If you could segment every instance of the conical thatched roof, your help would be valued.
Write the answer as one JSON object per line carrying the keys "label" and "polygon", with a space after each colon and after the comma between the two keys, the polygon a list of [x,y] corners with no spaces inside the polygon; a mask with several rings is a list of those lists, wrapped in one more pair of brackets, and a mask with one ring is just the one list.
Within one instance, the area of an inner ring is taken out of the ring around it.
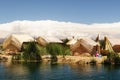
{"label": "conical thatched roof", "polygon": [[40,45],[45,46],[47,44],[46,40],[41,37],[39,37],[38,36],[37,41]]}
{"label": "conical thatched roof", "polygon": [[80,38],[81,45],[82,45],[90,52],[92,52],[93,47],[100,44],[98,44],[98,43],[93,40],[89,38],[82,38],[81,40]]}
{"label": "conical thatched roof", "polygon": [[109,52],[114,52],[114,50],[113,50],[111,42],[109,41],[107,37],[104,38],[105,42],[105,50],[109,50]]}
{"label": "conical thatched roof", "polygon": [[118,38],[109,37],[111,38],[107,37],[105,37],[105,50],[109,50],[111,52],[118,52],[119,54],[120,50],[120,39]]}
{"label": "conical thatched roof", "polygon": [[23,42],[27,42],[35,40],[31,37],[31,36],[23,34],[13,34],[6,39],[5,40],[3,43],[3,48],[5,49],[9,47],[9,45],[13,45],[19,50],[20,50]]}
{"label": "conical thatched roof", "polygon": [[100,45],[98,43],[93,40],[89,38],[82,38],[78,40],[75,44],[71,46],[71,50],[74,52],[83,53],[94,53],[96,51],[92,51],[97,49],[93,49],[96,45]]}

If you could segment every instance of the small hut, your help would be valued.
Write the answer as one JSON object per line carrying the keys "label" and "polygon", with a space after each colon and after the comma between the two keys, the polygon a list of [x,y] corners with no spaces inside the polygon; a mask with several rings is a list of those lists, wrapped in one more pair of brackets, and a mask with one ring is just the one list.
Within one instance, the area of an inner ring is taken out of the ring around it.
{"label": "small hut", "polygon": [[12,35],[8,37],[8,38],[4,40],[3,44],[3,48],[5,51],[5,53],[11,53],[9,54],[15,53],[21,50],[21,49],[23,42],[27,42],[35,40],[31,37],[31,36],[23,34],[12,34]]}
{"label": "small hut", "polygon": [[108,39],[110,42],[112,46],[112,48],[114,51],[115,52],[120,53],[120,39],[116,38],[108,38]]}
{"label": "small hut", "polygon": [[49,43],[61,43],[59,44],[63,43],[61,40],[55,37],[43,36],[45,37],[38,37],[37,40],[38,44],[43,45],[41,46],[45,46]]}
{"label": "small hut", "polygon": [[99,44],[93,40],[89,38],[82,38],[80,39],[74,44],[70,46],[71,52],[72,50],[73,55],[80,55],[85,53],[89,53],[93,55],[94,54],[95,54],[99,46]]}
{"label": "small hut", "polygon": [[41,37],[38,37],[37,40],[38,44],[40,44],[42,46],[48,45],[47,44],[46,40]]}

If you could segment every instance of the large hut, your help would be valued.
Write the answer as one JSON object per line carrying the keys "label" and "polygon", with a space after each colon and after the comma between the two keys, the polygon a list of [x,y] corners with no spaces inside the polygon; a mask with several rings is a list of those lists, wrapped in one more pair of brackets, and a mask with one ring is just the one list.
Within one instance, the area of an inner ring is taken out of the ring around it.
{"label": "large hut", "polygon": [[38,44],[43,45],[41,46],[45,46],[49,43],[61,43],[59,44],[63,43],[61,40],[55,37],[43,36],[45,37],[38,37],[37,40]]}
{"label": "large hut", "polygon": [[90,53],[88,54],[94,55],[99,48],[99,44],[93,40],[89,38],[82,38],[78,40],[77,41],[76,43],[71,45],[70,48],[72,52],[73,55],[81,55],[85,53]]}
{"label": "large hut", "polygon": [[11,35],[6,39],[5,40],[3,43],[3,48],[5,51],[5,53],[11,53],[9,54],[15,53],[21,50],[21,49],[23,42],[29,42],[34,40],[31,36],[23,34],[13,34]]}

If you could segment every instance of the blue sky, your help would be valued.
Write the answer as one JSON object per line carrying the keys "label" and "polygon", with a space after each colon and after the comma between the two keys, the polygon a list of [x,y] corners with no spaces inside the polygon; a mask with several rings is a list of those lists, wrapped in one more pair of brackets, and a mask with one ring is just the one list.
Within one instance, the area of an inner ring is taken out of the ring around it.
{"label": "blue sky", "polygon": [[120,20],[120,0],[0,0],[0,23],[4,23],[13,21],[18,20],[51,20],[64,21],[68,22],[85,23],[89,24],[96,23],[106,23],[119,22]]}

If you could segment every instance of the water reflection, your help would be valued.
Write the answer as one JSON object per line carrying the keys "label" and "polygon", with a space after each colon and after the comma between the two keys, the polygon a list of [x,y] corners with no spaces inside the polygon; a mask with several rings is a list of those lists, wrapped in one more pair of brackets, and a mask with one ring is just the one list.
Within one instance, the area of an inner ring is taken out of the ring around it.
{"label": "water reflection", "polygon": [[120,70],[120,66],[111,65],[107,65],[97,64],[98,65],[85,64],[79,65],[81,64],[51,64],[47,63],[49,64],[43,63],[33,63],[29,62],[31,63],[15,62],[13,63],[0,63],[0,80],[103,80],[101,79],[106,80],[119,80]]}
{"label": "water reflection", "polygon": [[120,65],[104,65],[104,69],[108,72],[116,70],[120,70]]}
{"label": "water reflection", "polygon": [[[18,62],[14,62],[10,64],[6,63],[0,63],[3,64],[3,72],[7,74],[4,74],[4,76],[0,75],[0,78],[2,76],[3,77],[7,80],[22,80],[20,79],[25,80],[35,80],[36,77],[35,76],[40,74],[37,74],[38,71],[40,66],[40,63],[28,63]],[[1,78],[0,80],[2,80]],[[4,77],[5,76],[7,77]]]}
{"label": "water reflection", "polygon": [[89,64],[80,65],[76,64],[73,65],[74,64],[70,65],[71,67],[71,71],[72,69],[74,79],[77,79],[75,78],[79,79],[84,80],[82,79],[87,80],[102,80],[100,79],[107,80],[119,80],[120,70],[120,66],[118,65],[107,65],[99,64],[95,65],[91,64],[93,65]]}
{"label": "water reflection", "polygon": [[90,64],[70,64],[70,67],[74,70],[76,70],[76,72],[81,71],[79,72],[86,73],[94,71],[99,71],[97,72],[101,71],[101,70],[103,66],[102,64],[96,64],[98,65]]}

